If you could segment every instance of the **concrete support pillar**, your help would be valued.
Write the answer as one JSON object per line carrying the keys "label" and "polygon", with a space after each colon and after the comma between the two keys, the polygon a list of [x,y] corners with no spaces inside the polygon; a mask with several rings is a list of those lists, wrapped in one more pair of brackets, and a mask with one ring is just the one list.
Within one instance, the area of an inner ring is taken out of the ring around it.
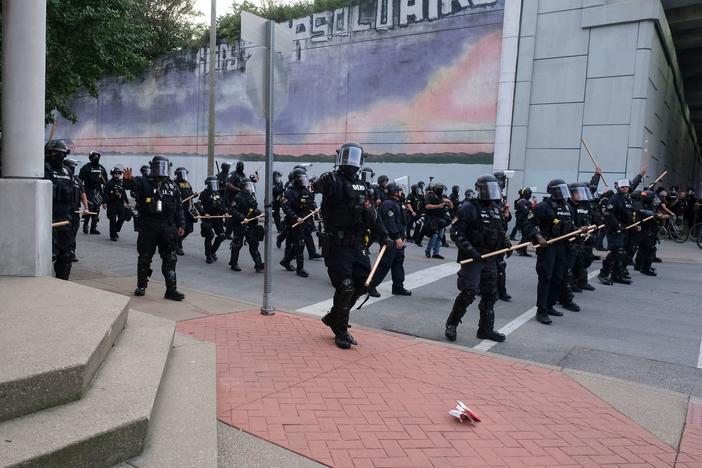
{"label": "concrete support pillar", "polygon": [[51,182],[42,180],[44,173],[44,127],[46,28],[46,0],[3,0],[2,115],[2,178],[0,182],[0,251],[4,252],[0,263],[0,275],[37,276],[47,276],[51,274]]}

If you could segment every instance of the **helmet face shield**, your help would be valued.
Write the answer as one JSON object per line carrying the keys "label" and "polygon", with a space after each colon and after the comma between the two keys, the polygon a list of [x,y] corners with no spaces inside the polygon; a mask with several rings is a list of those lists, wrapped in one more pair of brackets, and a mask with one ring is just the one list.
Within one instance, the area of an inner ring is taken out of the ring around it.
{"label": "helmet face shield", "polygon": [[560,184],[548,187],[548,190],[551,195],[551,199],[552,198],[556,200],[570,199],[570,191],[566,183],[562,183],[564,184]]}
{"label": "helmet face shield", "polygon": [[576,201],[590,201],[593,199],[590,190],[584,187],[574,187],[570,189],[571,194],[571,198]]}
{"label": "helmet face shield", "polygon": [[207,190],[208,189],[214,192],[218,190],[218,180],[215,178],[208,178],[205,182]]}
{"label": "helmet face shield", "polygon": [[243,183],[242,187],[242,191],[245,193],[255,194],[255,186],[253,182],[251,181],[247,181]]}
{"label": "helmet face shield", "polygon": [[479,199],[487,201],[490,200],[501,200],[502,196],[501,188],[499,182],[495,181],[491,181],[478,184]]}
{"label": "helmet face shield", "polygon": [[155,177],[169,177],[169,169],[170,163],[166,160],[156,160],[151,162],[150,166],[151,170],[151,175]]}
{"label": "helmet face shield", "polygon": [[185,169],[180,168],[175,171],[176,176],[179,180],[186,181],[188,180],[188,171]]}
{"label": "helmet face shield", "polygon": [[356,146],[345,146],[340,149],[339,154],[337,158],[337,166],[350,166],[360,168],[362,164],[363,157],[363,153],[362,149]]}

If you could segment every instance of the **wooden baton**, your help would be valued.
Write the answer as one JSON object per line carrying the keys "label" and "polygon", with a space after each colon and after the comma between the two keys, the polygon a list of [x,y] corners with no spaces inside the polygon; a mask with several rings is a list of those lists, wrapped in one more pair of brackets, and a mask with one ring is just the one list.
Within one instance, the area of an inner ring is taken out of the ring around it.
{"label": "wooden baton", "polygon": [[292,227],[294,228],[299,226],[300,225],[304,224],[305,221],[320,210],[320,208],[317,208],[304,217],[303,217],[301,222],[295,223]]}
{"label": "wooden baton", "polygon": [[365,287],[369,287],[375,274],[377,269],[379,266],[381,260],[387,249],[387,245],[384,244],[382,247],[374,264],[369,275],[366,280],[364,284]]}
{"label": "wooden baton", "polygon": [[[590,150],[588,145],[583,138],[581,138],[581,142],[582,142],[593,164],[596,168],[599,167],[599,166],[592,153]],[[603,174],[599,174],[605,186],[609,186]]]}

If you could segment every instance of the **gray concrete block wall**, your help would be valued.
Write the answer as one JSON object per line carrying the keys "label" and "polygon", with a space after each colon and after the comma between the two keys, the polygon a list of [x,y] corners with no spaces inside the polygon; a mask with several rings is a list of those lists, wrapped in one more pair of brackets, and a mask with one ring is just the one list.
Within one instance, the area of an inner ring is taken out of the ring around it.
{"label": "gray concrete block wall", "polygon": [[696,147],[683,114],[687,107],[678,99],[676,67],[669,64],[665,53],[666,41],[659,36],[668,26],[657,27],[654,16],[659,12],[650,0],[631,1],[626,9],[622,3],[610,0],[524,0],[523,4],[516,80],[510,165],[518,174],[509,196],[516,197],[517,186],[536,186],[541,193],[551,178],[558,177],[568,181],[589,180],[594,170],[592,162],[580,142],[581,137],[587,141],[610,183],[621,177],[633,177],[648,160],[649,175],[655,177],[666,169],[675,173],[668,183],[691,184],[684,176],[694,172]]}

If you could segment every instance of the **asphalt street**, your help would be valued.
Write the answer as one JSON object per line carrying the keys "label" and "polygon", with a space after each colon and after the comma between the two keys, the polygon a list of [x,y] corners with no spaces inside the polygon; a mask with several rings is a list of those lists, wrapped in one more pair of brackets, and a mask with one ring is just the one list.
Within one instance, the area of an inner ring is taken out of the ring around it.
{"label": "asphalt street", "polygon": [[[495,308],[497,328],[513,328],[506,341],[490,348],[491,352],[556,366],[583,370],[664,388],[702,396],[702,371],[699,367],[702,333],[702,281],[702,252],[692,243],[682,246],[665,243],[658,249],[665,262],[657,265],[659,277],[646,277],[632,270],[634,285],[605,286],[592,279],[596,291],[577,294],[576,301],[583,309],[577,313],[565,311],[564,317],[554,317],[553,325],[545,326],[523,315],[535,305],[536,290],[535,259],[513,256],[508,260],[508,292],[514,297],[511,302],[498,301]],[[456,248],[441,249],[446,260],[424,258],[424,249],[411,243],[406,252],[406,285],[414,294],[410,297],[391,296],[389,274],[379,289],[383,295],[352,312],[351,322],[360,325],[443,342],[444,324],[456,295]],[[219,261],[213,264],[205,264],[203,241],[196,223],[195,230],[184,242],[185,256],[179,257],[177,268],[179,285],[257,304],[262,301],[263,275],[255,273],[246,246],[242,249],[239,263],[244,271],[234,272],[228,268],[229,242],[225,241],[218,253]],[[333,292],[322,261],[306,261],[305,266],[311,277],[304,279],[284,270],[278,263],[284,252],[273,247],[273,304],[277,309],[319,315],[326,313]],[[134,276],[136,269],[136,236],[130,223],[124,225],[119,242],[112,242],[107,235],[107,221],[103,218],[98,227],[104,233],[100,236],[78,233],[79,266],[110,276]],[[477,302],[470,307],[458,331],[457,345],[481,349],[481,340],[476,338]],[[157,253],[152,264],[154,280],[161,281],[160,260]],[[593,271],[600,266],[600,262],[594,262]],[[372,248],[373,258],[377,252],[377,245]]]}

